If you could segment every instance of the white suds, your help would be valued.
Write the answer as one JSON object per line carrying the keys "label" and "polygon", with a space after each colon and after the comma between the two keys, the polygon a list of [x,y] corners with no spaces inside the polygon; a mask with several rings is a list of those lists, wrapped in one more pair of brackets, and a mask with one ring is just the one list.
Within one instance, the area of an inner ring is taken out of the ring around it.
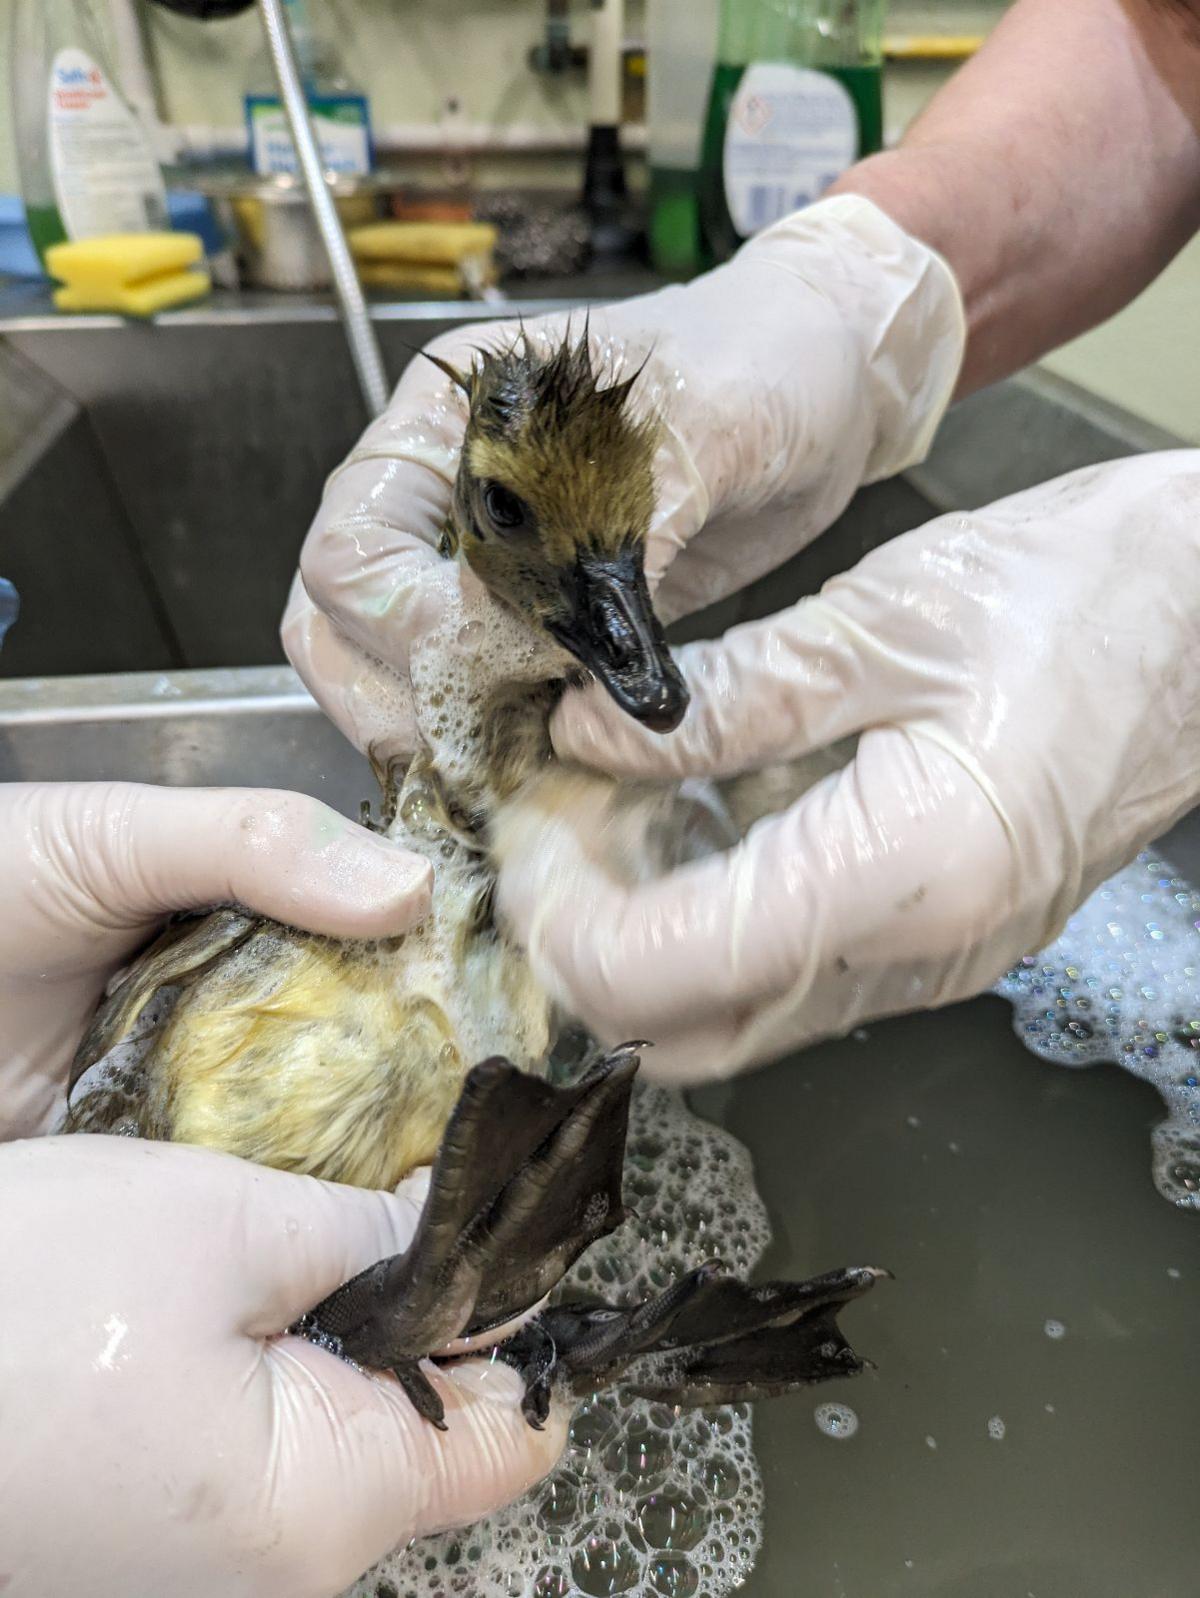
{"label": "white suds", "polygon": [[1200,1209],[1200,895],[1159,855],[1146,853],[1105,884],[1072,916],[1060,937],[1039,955],[1029,956],[997,985],[996,992],[1013,1003],[1016,1032],[1032,1051],[1053,1063],[1077,1067],[1110,1060],[1152,1084],[1162,1097],[1168,1116],[1153,1131],[1152,1176],[1161,1194],[1179,1207]]}
{"label": "white suds", "polygon": [[[520,1502],[468,1530],[422,1540],[383,1561],[354,1586],[346,1598],[441,1598],[452,1593],[491,1598],[582,1598],[619,1593],[721,1598],[741,1585],[752,1569],[762,1538],[763,1493],[752,1445],[751,1411],[745,1406],[688,1412],[617,1393],[605,1392],[583,1404],[573,1421],[569,1448],[554,1473]],[[643,1083],[635,1091],[627,1151],[625,1193],[638,1218],[587,1252],[556,1295],[599,1294],[616,1302],[648,1296],[706,1259],[717,1257],[731,1274],[748,1276],[770,1240],[770,1229],[745,1148],[728,1134],[691,1115],[679,1094]]]}

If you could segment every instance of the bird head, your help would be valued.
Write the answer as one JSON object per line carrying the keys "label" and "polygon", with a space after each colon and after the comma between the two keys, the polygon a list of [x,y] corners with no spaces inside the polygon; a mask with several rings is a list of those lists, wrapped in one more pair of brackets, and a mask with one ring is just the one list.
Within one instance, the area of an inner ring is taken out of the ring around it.
{"label": "bird head", "polygon": [[657,732],[668,732],[681,722],[689,697],[651,602],[644,567],[645,543],[655,502],[653,463],[659,435],[658,420],[631,412],[628,399],[638,374],[602,387],[592,358],[586,329],[576,342],[569,335],[547,356],[523,331],[507,350],[481,352],[468,372],[430,356],[468,396],[469,412],[445,548],[463,558],[492,594],[553,639],[597,677],[623,711]]}

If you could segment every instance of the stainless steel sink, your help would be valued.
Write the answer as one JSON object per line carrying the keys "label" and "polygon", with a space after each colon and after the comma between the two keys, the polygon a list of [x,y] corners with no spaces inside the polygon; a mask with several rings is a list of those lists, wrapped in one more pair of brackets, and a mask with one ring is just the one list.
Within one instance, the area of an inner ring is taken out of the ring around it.
{"label": "stainless steel sink", "polygon": [[[1159,1116],[1153,1092],[1112,1068],[1067,1073],[1025,1053],[999,1000],[987,997],[935,1015],[900,1018],[693,1096],[694,1108],[731,1129],[750,1148],[775,1235],[763,1276],[805,1274],[853,1260],[885,1264],[897,1275],[846,1316],[848,1331],[878,1368],[856,1383],[759,1405],[754,1432],[768,1498],[765,1542],[745,1598],[1195,1598],[1200,1548],[1193,1469],[1200,1408],[1195,1372],[1200,1306],[1200,1245],[1196,1217],[1168,1207],[1150,1183],[1148,1128]],[[0,683],[0,780],[122,778],[181,783],[267,782],[303,789],[352,814],[373,789],[367,766],[331,729],[285,668]],[[855,1437],[832,1441],[815,1426],[814,1405],[830,1397],[852,1404],[861,1422]],[[1200,860],[1194,820],[1168,846],[1193,873]],[[1057,1341],[1043,1331],[1051,1318],[1067,1329]],[[1002,1442],[988,1434],[994,1417],[1005,1422]]]}
{"label": "stainless steel sink", "polygon": [[357,815],[360,801],[375,797],[376,785],[368,765],[321,714],[289,667],[138,674],[88,678],[24,679],[0,682],[0,782],[24,780],[55,781],[126,780],[183,785],[249,784],[282,787],[309,793],[348,815]]}
{"label": "stainless steel sink", "polygon": [[[1200,1256],[1195,1217],[1169,1208],[1150,1184],[1148,1128],[1159,1116],[1152,1091],[1112,1068],[1070,1073],[1039,1063],[1019,1046],[1001,1001],[989,997],[934,1015],[901,1018],[693,1096],[697,1109],[731,1128],[751,1149],[776,1234],[764,1272],[799,1275],[856,1259],[888,1265],[897,1275],[847,1316],[848,1329],[878,1369],[839,1393],[860,1414],[858,1434],[835,1442],[816,1428],[809,1394],[760,1406],[755,1431],[767,1489],[766,1540],[746,1598],[1193,1598],[1200,1589],[1200,1522],[1195,1503]],[[0,461],[0,567],[23,590],[25,613],[0,656],[0,780],[118,778],[177,783],[266,783],[301,788],[352,814],[373,789],[370,774],[277,660],[276,618],[322,478],[360,430],[357,396],[331,311],[292,305],[282,314],[213,309],[151,327],[15,318],[0,326]],[[779,605],[936,510],[976,504],[1083,463],[1169,442],[1059,384],[1033,379],[1002,385],[952,413],[925,468],[861,494],[836,528],[780,572],[687,627],[697,633]],[[379,313],[392,371],[451,317],[446,309],[390,307]],[[1200,829],[1192,817],[1166,846],[1195,879]],[[59,676],[138,667],[142,675]],[[1061,1340],[1044,1335],[1050,1318],[1066,1326]]]}

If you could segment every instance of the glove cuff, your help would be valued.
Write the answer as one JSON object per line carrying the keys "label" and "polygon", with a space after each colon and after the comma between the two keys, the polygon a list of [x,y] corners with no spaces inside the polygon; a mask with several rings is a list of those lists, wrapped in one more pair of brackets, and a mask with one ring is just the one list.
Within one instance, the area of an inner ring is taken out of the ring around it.
{"label": "glove cuff", "polygon": [[873,406],[876,420],[874,438],[861,475],[864,483],[888,477],[923,460],[951,399],[965,352],[966,320],[961,291],[950,267],[938,253],[906,232],[871,200],[847,193],[817,202],[758,234],[739,250],[736,260],[770,263],[792,274],[836,308],[848,329],[858,331],[863,346],[864,400]]}

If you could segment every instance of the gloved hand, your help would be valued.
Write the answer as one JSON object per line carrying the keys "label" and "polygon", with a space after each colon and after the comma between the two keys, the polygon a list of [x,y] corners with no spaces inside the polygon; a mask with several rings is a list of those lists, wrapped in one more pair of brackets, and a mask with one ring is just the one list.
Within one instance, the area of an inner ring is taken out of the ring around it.
{"label": "gloved hand", "polygon": [[683,725],[664,740],[637,729],[599,692],[568,696],[551,726],[559,753],[614,773],[651,777],[724,776],[791,759],[859,733],[855,756],[783,812],[760,821],[734,850],[628,889],[607,876],[594,857],[608,809],[601,787],[585,813],[540,814],[536,805],[505,818],[499,904],[528,945],[536,974],[563,1006],[605,1038],[643,1037],[654,1041],[645,1069],[681,1081],[721,1075],[877,1016],[947,1003],[980,992],[1021,955],[1045,945],[1083,897],[1188,809],[1200,793],[1200,451],[1175,451],[1086,469],[971,513],[947,515],[882,547],[791,610],[679,652],[693,702]]}
{"label": "gloved hand", "polygon": [[0,1582],[7,1598],[86,1593],[92,1598],[332,1598],[386,1551],[414,1536],[479,1518],[523,1491],[550,1468],[565,1442],[565,1417],[554,1412],[540,1434],[519,1413],[520,1381],[508,1367],[476,1359],[431,1377],[446,1405],[446,1433],[421,1420],[393,1378],[368,1375],[282,1329],[350,1276],[409,1244],[421,1201],[406,1182],[398,1195],[361,1191],[261,1168],[204,1149],[82,1134],[0,1146],[0,1430]]}
{"label": "gloved hand", "polygon": [[[864,198],[844,196],[819,203],[757,236],[729,263],[693,282],[590,313],[591,346],[615,379],[646,364],[634,392],[668,424],[656,464],[660,498],[647,549],[647,571],[664,621],[703,607],[777,565],[830,525],[862,483],[890,475],[921,458],[951,395],[964,347],[963,315],[956,286],[946,265]],[[331,479],[303,552],[282,632],[288,656],[320,704],[351,740],[384,756],[411,753],[418,738],[406,685],[410,656],[437,621],[447,570],[433,550],[449,509],[465,415],[465,399],[430,361],[415,360],[405,372],[389,407]],[[498,344],[517,336],[510,323],[487,329],[467,328],[434,341],[430,352],[466,367],[482,336]],[[568,318],[557,316],[526,323],[530,338],[545,349],[561,342]]]}
{"label": "gloved hand", "polygon": [[429,910],[429,864],[359,828],[316,801],[301,795],[261,790],[181,790],[126,784],[0,784],[0,1139],[46,1131],[60,1116],[71,1057],[109,976],[171,910],[235,902],[313,932],[364,937],[391,935],[413,925]]}

